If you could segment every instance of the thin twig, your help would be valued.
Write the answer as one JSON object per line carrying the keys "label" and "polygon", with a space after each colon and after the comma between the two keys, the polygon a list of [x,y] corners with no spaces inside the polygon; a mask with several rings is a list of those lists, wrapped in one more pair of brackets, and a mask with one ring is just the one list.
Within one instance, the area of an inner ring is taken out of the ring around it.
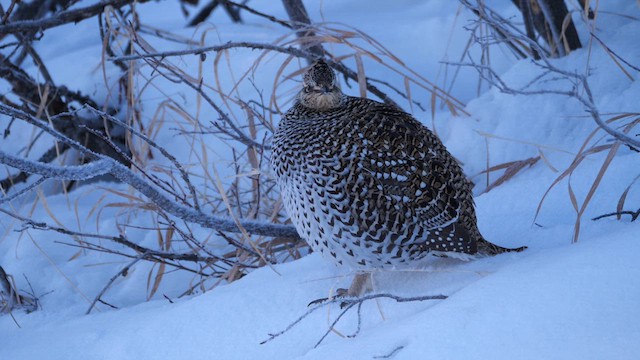
{"label": "thin twig", "polygon": [[[199,55],[209,52],[217,52],[230,49],[243,48],[274,51],[295,56],[301,58],[313,60],[317,59],[317,55],[308,51],[302,50],[292,46],[280,46],[272,44],[248,42],[229,42],[225,44],[210,46],[184,50],[121,56],[110,58],[109,61],[126,61],[150,58],[163,58],[176,56],[193,55]],[[357,73],[341,63],[328,59],[324,59],[329,65],[349,78],[355,80],[359,79]],[[388,104],[392,104],[400,108],[390,97],[373,85],[367,79],[367,90]]]}
{"label": "thin twig", "polygon": [[36,181],[23,189],[22,189],[14,194],[5,196],[5,197],[0,198],[0,204],[4,204],[3,203],[12,201],[24,195],[47,180],[47,178],[45,177],[41,177]]}
{"label": "thin twig", "polygon": [[[269,338],[261,342],[260,344],[264,344],[286,333],[311,314],[319,309],[335,303],[339,303],[344,304],[345,309],[338,317],[330,327],[329,332],[331,331],[337,322],[348,310],[357,305],[369,300],[381,298],[388,298],[400,303],[405,302],[411,302],[433,300],[443,300],[448,297],[444,295],[425,296],[407,297],[403,297],[387,293],[381,293],[379,294],[372,294],[353,299],[337,298],[329,299],[313,306],[294,321],[288,325],[285,329],[273,334],[269,334]],[[318,346],[328,333],[326,333],[315,346]]]}
{"label": "thin twig", "polygon": [[392,357],[399,351],[403,349],[404,349],[405,346],[403,345],[401,346],[399,346],[393,349],[389,354],[376,356],[372,357],[375,359],[388,359]]}
{"label": "thin twig", "polygon": [[95,297],[90,306],[85,313],[85,315],[88,315],[94,307],[97,302],[101,300],[101,298],[111,286],[115,281],[115,280],[121,276],[126,276],[130,268],[138,262],[149,255],[146,253],[142,253],[132,261],[129,263],[110,279],[97,296]]}
{"label": "thin twig", "polygon": [[627,210],[618,212],[614,212],[605,214],[592,218],[593,221],[599,220],[604,218],[609,217],[615,216],[619,218],[622,215],[629,215],[631,216],[631,220],[632,222],[636,220],[640,217],[640,207],[638,210],[634,211],[629,211]]}
{"label": "thin twig", "polygon": [[[63,234],[76,237],[87,238],[92,238],[111,241],[118,244],[123,245],[139,253],[144,253],[150,256],[163,259],[177,261],[184,261],[202,263],[212,263],[217,261],[228,262],[228,260],[217,256],[202,256],[195,253],[173,253],[155,250],[144,247],[133,242],[121,235],[115,236],[97,234],[74,231],[69,229],[50,225],[45,222],[37,222],[0,208],[0,212],[4,213],[23,222],[23,230],[27,228],[46,231],[51,230]],[[234,244],[234,245],[251,254],[257,256],[251,249],[245,247],[240,244]],[[250,265],[239,263],[239,265],[246,267],[254,267]],[[88,244],[91,246],[97,246],[93,244]],[[234,266],[238,263],[232,262]]]}
{"label": "thin twig", "polygon": [[140,138],[152,147],[160,151],[162,155],[166,157],[176,168],[180,173],[188,188],[191,194],[194,206],[197,210],[200,210],[200,206],[195,188],[191,182],[188,174],[174,156],[169,153],[166,149],[156,143],[148,137],[124,122],[114,117],[87,104],[85,104],[84,108],[89,110],[95,114],[107,120],[125,128],[135,135]]}

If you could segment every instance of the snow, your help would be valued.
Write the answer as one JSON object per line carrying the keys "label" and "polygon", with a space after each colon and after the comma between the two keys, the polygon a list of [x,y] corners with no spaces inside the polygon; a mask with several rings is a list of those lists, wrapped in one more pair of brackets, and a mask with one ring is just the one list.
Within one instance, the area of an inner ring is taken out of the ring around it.
{"label": "snow", "polygon": [[[148,299],[148,280],[154,265],[140,261],[108,290],[104,299],[120,308],[116,310],[100,304],[88,315],[84,315],[94,297],[130,259],[69,247],[69,237],[33,229],[18,233],[22,223],[0,212],[0,265],[14,277],[19,289],[32,289],[40,297],[42,309],[28,314],[20,311],[0,316],[0,359],[175,359],[198,358],[249,359],[371,359],[392,354],[391,359],[441,358],[452,359],[640,359],[640,261],[640,222],[611,217],[592,222],[591,218],[615,210],[621,194],[640,173],[637,153],[623,145],[607,170],[582,219],[579,242],[571,244],[577,214],[569,197],[567,177],[549,192],[536,218],[538,204],[551,184],[570,163],[596,125],[576,100],[553,95],[513,96],[484,88],[476,94],[478,76],[464,69],[453,88],[453,94],[464,101],[470,116],[454,117],[439,108],[434,121],[439,135],[476,183],[476,202],[480,229],[486,238],[502,246],[530,246],[526,252],[468,261],[437,259],[424,270],[375,273],[376,290],[401,296],[448,295],[446,300],[400,303],[384,298],[363,303],[361,328],[356,337],[343,337],[331,332],[318,347],[314,347],[341,310],[335,304],[314,312],[289,331],[261,346],[271,333],[279,332],[307,311],[310,300],[327,297],[332,289],[348,286],[351,276],[313,253],[299,260],[257,269],[239,280],[196,295],[179,297],[194,279],[183,272],[168,272],[153,297]],[[442,84],[445,72],[440,60],[457,61],[469,35],[463,28],[471,18],[455,1],[337,1],[305,1],[313,20],[340,23],[365,31],[422,76]],[[1,207],[38,220],[81,231],[115,235],[120,230],[143,246],[158,247],[155,219],[143,209],[124,215],[117,192],[137,196],[125,186],[106,182],[86,185],[68,194],[30,194]],[[95,21],[54,29],[66,42],[43,41],[37,45],[57,82],[97,97],[108,96],[100,63],[101,46]],[[553,62],[564,69],[588,73],[596,104],[606,120],[622,112],[640,113],[638,73],[629,70],[634,80],[627,78],[598,43]],[[242,40],[271,42],[288,32],[258,18],[245,15],[249,25],[230,24],[223,12],[216,11],[209,26],[184,30],[176,1],[139,4],[143,21],[197,40],[207,30],[206,45]],[[617,14],[640,17],[640,7],[634,2],[614,0],[601,3],[596,34],[617,54],[638,66],[640,22]],[[197,117],[212,117],[209,108],[197,103],[192,93],[158,78],[161,89],[149,87],[141,94],[143,120],[153,121],[164,91]],[[161,118],[165,123],[155,140],[183,163],[198,166],[200,162],[185,137],[176,135],[176,128],[188,126],[181,117],[167,111]],[[489,166],[539,155],[541,150],[546,158],[485,194],[486,176],[477,174]],[[514,88],[527,83],[541,71],[528,60],[517,61],[498,49],[493,56],[498,71]],[[607,155],[606,150],[586,158],[569,179],[578,203],[582,204]],[[220,66],[220,81],[230,84],[252,65],[260,52],[234,51],[233,77]],[[268,55],[255,76],[255,83],[269,95],[282,58]],[[1,151],[17,155],[33,135],[29,127],[14,123],[11,136],[0,143]],[[206,151],[224,180],[230,173],[226,144],[210,142]],[[401,77],[373,61],[364,60],[368,75],[389,80],[404,90]],[[343,335],[353,334],[359,325],[355,310],[344,316],[335,328]],[[286,109],[295,82],[278,89],[278,104]],[[625,208],[635,210],[640,204],[638,184],[628,192]],[[285,19],[278,2],[250,4]],[[198,68],[196,56],[170,61],[195,73]],[[494,6],[505,16],[518,16],[510,1],[500,0]],[[202,71],[206,80],[215,83],[210,55]],[[180,49],[180,44],[153,40],[157,50]],[[415,116],[431,127],[431,112],[414,109]],[[601,132],[589,146],[610,143],[610,138]],[[111,85],[119,72],[107,64],[107,79]],[[588,28],[578,20],[582,43],[587,44]],[[428,105],[428,94],[415,89],[414,97]],[[193,234],[209,240],[210,231],[196,227]],[[158,155],[148,166],[171,164]],[[256,91],[248,83],[237,88],[244,94]],[[130,227],[121,228],[121,217],[127,216]],[[344,91],[356,96],[356,85]],[[393,98],[408,109],[406,100]],[[195,186],[213,186],[204,180]],[[47,149],[35,148],[34,156]]]}

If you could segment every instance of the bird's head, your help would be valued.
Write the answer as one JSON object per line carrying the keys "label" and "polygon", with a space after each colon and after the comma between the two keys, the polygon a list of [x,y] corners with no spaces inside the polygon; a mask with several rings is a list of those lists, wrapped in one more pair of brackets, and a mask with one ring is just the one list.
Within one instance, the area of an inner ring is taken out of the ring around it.
{"label": "bird's head", "polygon": [[337,85],[337,80],[333,71],[326,62],[321,59],[313,64],[306,72],[303,79],[303,88],[298,95],[298,99],[303,106],[317,110],[326,110],[337,107],[342,104],[344,97],[340,89]]}

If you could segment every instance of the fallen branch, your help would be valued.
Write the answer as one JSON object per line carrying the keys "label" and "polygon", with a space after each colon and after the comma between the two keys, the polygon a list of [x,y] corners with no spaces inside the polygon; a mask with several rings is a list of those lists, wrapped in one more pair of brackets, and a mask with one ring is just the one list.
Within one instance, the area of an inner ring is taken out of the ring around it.
{"label": "fallen branch", "polygon": [[623,211],[609,213],[598,216],[591,219],[594,221],[609,217],[615,216],[619,218],[623,215],[630,215],[631,217],[631,222],[635,221],[636,220],[640,217],[640,207],[638,210],[634,211],[627,210]]}
{"label": "fallen branch", "polygon": [[[375,294],[367,295],[357,298],[352,299],[348,298],[336,298],[330,299],[314,306],[294,321],[288,325],[285,329],[273,334],[268,334],[270,337],[259,344],[264,344],[282,335],[290,330],[311,314],[319,309],[335,303],[340,303],[343,308],[341,312],[333,322],[325,333],[314,346],[314,348],[320,345],[321,343],[332,330],[339,321],[349,310],[355,306],[361,306],[365,301],[382,298],[388,298],[400,303],[407,302],[425,301],[432,300],[443,300],[448,298],[444,295],[442,295],[407,297],[402,297],[387,293],[383,293],[379,294]],[[359,325],[360,323],[360,315],[359,317]]]}

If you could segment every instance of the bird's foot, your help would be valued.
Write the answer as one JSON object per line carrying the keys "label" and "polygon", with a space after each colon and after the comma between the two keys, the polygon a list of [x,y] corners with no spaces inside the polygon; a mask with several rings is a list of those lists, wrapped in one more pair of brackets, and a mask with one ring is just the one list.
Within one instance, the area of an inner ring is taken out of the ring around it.
{"label": "bird's foot", "polygon": [[317,299],[309,303],[308,306],[311,306],[324,303],[336,299],[346,299],[340,303],[340,307],[343,308],[349,304],[348,299],[356,299],[369,291],[373,290],[371,277],[371,273],[359,273],[355,275],[352,283],[348,289],[338,288],[333,296]]}
{"label": "bird's foot", "polygon": [[308,307],[317,305],[332,301],[338,299],[344,300],[339,304],[341,309],[349,305],[350,301],[359,297],[349,294],[349,289],[338,288],[335,294],[329,297],[324,298],[320,298],[312,301],[308,304]]}

